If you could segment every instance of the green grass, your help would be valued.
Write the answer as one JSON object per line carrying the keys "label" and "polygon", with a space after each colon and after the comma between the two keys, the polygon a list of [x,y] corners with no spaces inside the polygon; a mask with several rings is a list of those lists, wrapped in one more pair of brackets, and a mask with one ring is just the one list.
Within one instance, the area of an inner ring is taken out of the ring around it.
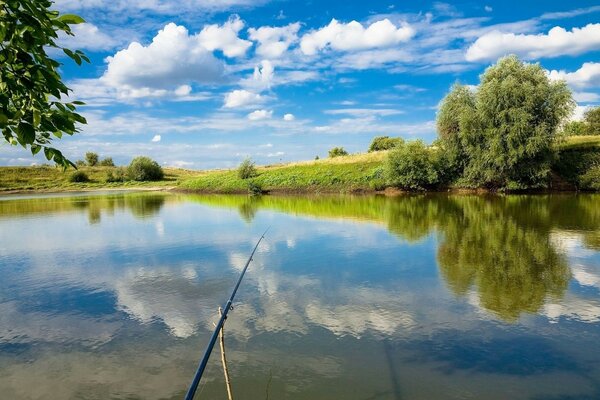
{"label": "green grass", "polygon": [[587,136],[572,136],[566,137],[564,142],[558,145],[560,150],[575,149],[598,148],[600,149],[600,136],[596,135],[589,135]]}
{"label": "green grass", "polygon": [[240,179],[235,170],[206,172],[200,176],[182,182],[179,188],[209,193],[247,193],[251,184],[257,185],[265,191],[297,192],[348,193],[354,192],[367,191],[383,187],[383,162],[385,158],[385,152],[378,152],[320,160],[282,165],[262,167],[257,168],[258,176],[248,179]]}
{"label": "green grass", "polygon": [[170,168],[165,168],[165,177],[162,181],[144,182],[116,182],[112,183],[106,182],[107,172],[115,169],[111,167],[80,167],[79,170],[84,172],[88,177],[90,181],[78,183],[69,181],[69,177],[75,172],[72,168],[66,171],[53,166],[36,166],[32,167],[0,167],[0,192],[13,191],[71,191],[107,188],[133,188],[156,187],[176,187],[179,181],[197,175],[199,172]]}

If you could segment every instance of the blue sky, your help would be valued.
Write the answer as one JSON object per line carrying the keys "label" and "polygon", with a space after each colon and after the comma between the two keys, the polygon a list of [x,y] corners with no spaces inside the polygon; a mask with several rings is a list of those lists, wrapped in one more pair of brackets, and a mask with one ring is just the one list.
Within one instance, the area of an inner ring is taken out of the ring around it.
{"label": "blue sky", "polygon": [[[434,140],[436,107],[454,81],[475,85],[480,74],[499,57],[513,52],[529,62],[539,62],[553,79],[566,79],[579,103],[575,118],[587,107],[600,104],[600,7],[593,1],[398,2],[386,1],[194,0],[57,0],[55,6],[59,11],[80,14],[88,23],[75,27],[76,37],[61,39],[61,45],[85,51],[93,63],[79,67],[59,54],[64,78],[73,91],[72,97],[87,102],[80,110],[89,121],[79,134],[54,142],[71,160],[82,158],[85,151],[93,151],[126,165],[136,155],[148,155],[165,165],[196,169],[233,167],[249,155],[260,165],[326,156],[328,148],[341,145],[351,152],[365,151],[374,136],[385,135]],[[0,146],[0,165],[26,165],[46,161],[14,146]]]}

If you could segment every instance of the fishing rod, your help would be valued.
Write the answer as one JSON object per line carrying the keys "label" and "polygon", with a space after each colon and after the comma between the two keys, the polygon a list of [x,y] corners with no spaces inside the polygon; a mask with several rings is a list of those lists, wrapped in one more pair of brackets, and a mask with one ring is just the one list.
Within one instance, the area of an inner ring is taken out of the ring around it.
{"label": "fishing rod", "polygon": [[185,400],[193,400],[198,386],[207,364],[214,346],[218,337],[219,332],[222,328],[227,317],[229,310],[233,308],[232,303],[237,291],[259,245],[265,236],[270,227],[264,232],[256,244],[241,273],[236,285],[231,295],[226,304],[223,308],[223,312],[217,324],[200,363],[199,364],[192,382],[185,396]]}

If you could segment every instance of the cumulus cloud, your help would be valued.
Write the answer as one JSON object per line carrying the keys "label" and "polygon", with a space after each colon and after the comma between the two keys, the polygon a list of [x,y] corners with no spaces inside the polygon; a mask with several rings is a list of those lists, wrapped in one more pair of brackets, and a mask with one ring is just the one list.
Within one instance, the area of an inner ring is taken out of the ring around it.
{"label": "cumulus cloud", "polygon": [[522,34],[506,33],[496,30],[485,34],[477,39],[468,49],[465,57],[467,61],[485,61],[494,60],[501,56],[512,53],[527,59],[536,59],[546,57],[556,57],[566,55],[577,55],[589,51],[600,49],[600,23],[586,25],[581,28],[573,28],[570,32],[559,26],[553,28],[546,34]]}
{"label": "cumulus cloud", "polygon": [[161,135],[155,135],[152,139],[151,141],[154,142],[160,142],[161,140]]}
{"label": "cumulus cloud", "polygon": [[75,36],[72,36],[61,33],[59,36],[58,45],[73,49],[83,49],[93,51],[111,50],[120,44],[122,44],[118,39],[103,32],[95,25],[90,23],[84,23],[82,24],[74,25],[70,28]]}
{"label": "cumulus cloud", "polygon": [[260,120],[269,119],[272,117],[273,111],[270,111],[262,109],[261,110],[257,110],[248,114],[247,116],[249,120],[256,121]]}
{"label": "cumulus cloud", "polygon": [[195,35],[190,35],[185,27],[170,23],[160,30],[149,46],[144,46],[138,42],[134,42],[111,57],[107,57],[108,67],[101,80],[109,86],[141,91],[140,96],[145,92],[150,95],[153,90],[180,87],[190,82],[207,83],[212,83],[220,80],[224,70],[224,64],[214,57],[212,53],[203,46]]}
{"label": "cumulus cloud", "polygon": [[274,67],[272,63],[268,60],[263,60],[259,65],[255,66],[253,74],[251,78],[242,80],[241,84],[246,87],[259,91],[270,89],[273,83],[274,77]]}
{"label": "cumulus cloud", "polygon": [[210,51],[221,50],[225,56],[230,58],[244,56],[248,48],[252,46],[252,42],[239,38],[238,33],[244,26],[244,22],[237,16],[232,16],[229,20],[222,25],[215,24],[204,27],[198,36],[199,43],[205,48]]}
{"label": "cumulus cloud", "polygon": [[284,121],[293,121],[295,120],[295,116],[293,114],[289,113],[288,113],[284,115],[283,118]]}
{"label": "cumulus cloud", "polygon": [[235,90],[226,94],[224,104],[224,108],[235,108],[258,104],[264,101],[264,97],[256,93],[241,89]]}
{"label": "cumulus cloud", "polygon": [[324,113],[332,115],[348,115],[356,117],[379,116],[388,116],[401,114],[405,113],[403,111],[395,109],[382,109],[360,108],[345,108],[341,109],[324,110]]}
{"label": "cumulus cloud", "polygon": [[281,27],[274,27],[266,26],[256,29],[251,27],[248,31],[250,39],[259,43],[256,50],[256,54],[262,57],[271,58],[277,58],[282,56],[288,49],[292,43],[296,42],[298,38],[297,33],[300,27],[300,23],[294,23]]}
{"label": "cumulus cloud", "polygon": [[366,28],[360,23],[356,21],[352,21],[346,24],[341,23],[333,18],[329,25],[315,31],[305,34],[302,38],[300,46],[302,52],[306,55],[313,55],[329,47],[334,50],[345,51],[351,51],[368,49],[389,47],[408,40],[415,34],[415,30],[408,24],[401,24],[398,28],[387,19],[380,20],[373,23]]}
{"label": "cumulus cloud", "polygon": [[563,70],[552,70],[548,72],[549,77],[554,80],[563,79],[571,86],[577,88],[583,88],[596,87],[600,86],[600,63],[588,62],[583,64],[581,68],[573,72],[567,72]]}

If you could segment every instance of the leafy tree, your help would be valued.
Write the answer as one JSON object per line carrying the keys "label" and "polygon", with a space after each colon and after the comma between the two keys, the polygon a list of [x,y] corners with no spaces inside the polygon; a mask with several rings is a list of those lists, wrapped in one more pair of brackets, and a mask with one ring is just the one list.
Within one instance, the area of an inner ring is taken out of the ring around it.
{"label": "leafy tree", "polygon": [[332,158],[344,156],[348,155],[348,152],[342,147],[335,147],[330,150],[329,150],[328,154],[329,158]]}
{"label": "leafy tree", "polygon": [[99,167],[100,166],[109,167],[114,167],[115,165],[112,158],[111,157],[107,157],[98,162]]}
{"label": "leafy tree", "polygon": [[570,121],[564,125],[562,133],[566,136],[573,136],[588,135],[588,128],[586,123],[582,121]]}
{"label": "leafy tree", "polygon": [[250,158],[246,158],[240,165],[237,170],[238,176],[241,179],[248,179],[254,177],[258,175],[255,165],[255,164]]}
{"label": "leafy tree", "polygon": [[82,171],[74,171],[69,177],[69,181],[75,183],[82,183],[90,181],[88,175]]}
{"label": "leafy tree", "polygon": [[547,182],[554,153],[554,144],[560,123],[571,114],[575,105],[570,91],[564,81],[551,82],[539,64],[525,64],[515,56],[509,56],[499,60],[496,65],[489,67],[481,77],[479,87],[470,95],[466,87],[456,86],[442,102],[438,116],[438,133],[445,152],[454,153],[462,170],[462,179],[467,186],[499,188],[523,188],[544,186]]}
{"label": "leafy tree", "polygon": [[368,152],[387,150],[391,149],[403,143],[404,141],[403,139],[398,137],[394,138],[387,136],[378,136],[373,139],[369,147]]}
{"label": "leafy tree", "polygon": [[13,145],[20,145],[31,150],[34,155],[43,149],[47,159],[63,166],[74,165],[64,157],[60,151],[50,146],[53,136],[59,138],[64,134],[72,135],[78,131],[75,123],[86,123],[85,119],[75,112],[76,106],[84,103],[78,101],[62,102],[61,97],[68,96],[69,90],[62,81],[58,70],[61,64],[48,56],[46,49],[60,49],[79,65],[84,61],[90,61],[81,51],[74,51],[58,46],[55,42],[60,31],[73,36],[70,25],[85,22],[81,17],[67,14],[61,16],[57,11],[51,11],[52,0],[13,0],[0,2],[0,82],[0,130],[5,141]]}
{"label": "leafy tree", "polygon": [[85,160],[88,166],[96,166],[98,163],[99,157],[97,153],[93,152],[86,152],[85,156]]}
{"label": "leafy tree", "polygon": [[153,160],[148,157],[141,156],[133,159],[127,168],[127,174],[129,179],[137,181],[155,181],[163,179],[164,176],[164,172],[161,166],[157,162]]}
{"label": "leafy tree", "polygon": [[425,145],[423,141],[419,140],[404,143],[398,146],[389,153],[386,163],[386,172],[389,183],[394,186],[412,190],[419,190],[434,186],[439,183],[439,176],[434,152]]}
{"label": "leafy tree", "polygon": [[586,133],[589,135],[600,135],[600,107],[595,107],[587,110],[584,114],[584,119],[586,126]]}

